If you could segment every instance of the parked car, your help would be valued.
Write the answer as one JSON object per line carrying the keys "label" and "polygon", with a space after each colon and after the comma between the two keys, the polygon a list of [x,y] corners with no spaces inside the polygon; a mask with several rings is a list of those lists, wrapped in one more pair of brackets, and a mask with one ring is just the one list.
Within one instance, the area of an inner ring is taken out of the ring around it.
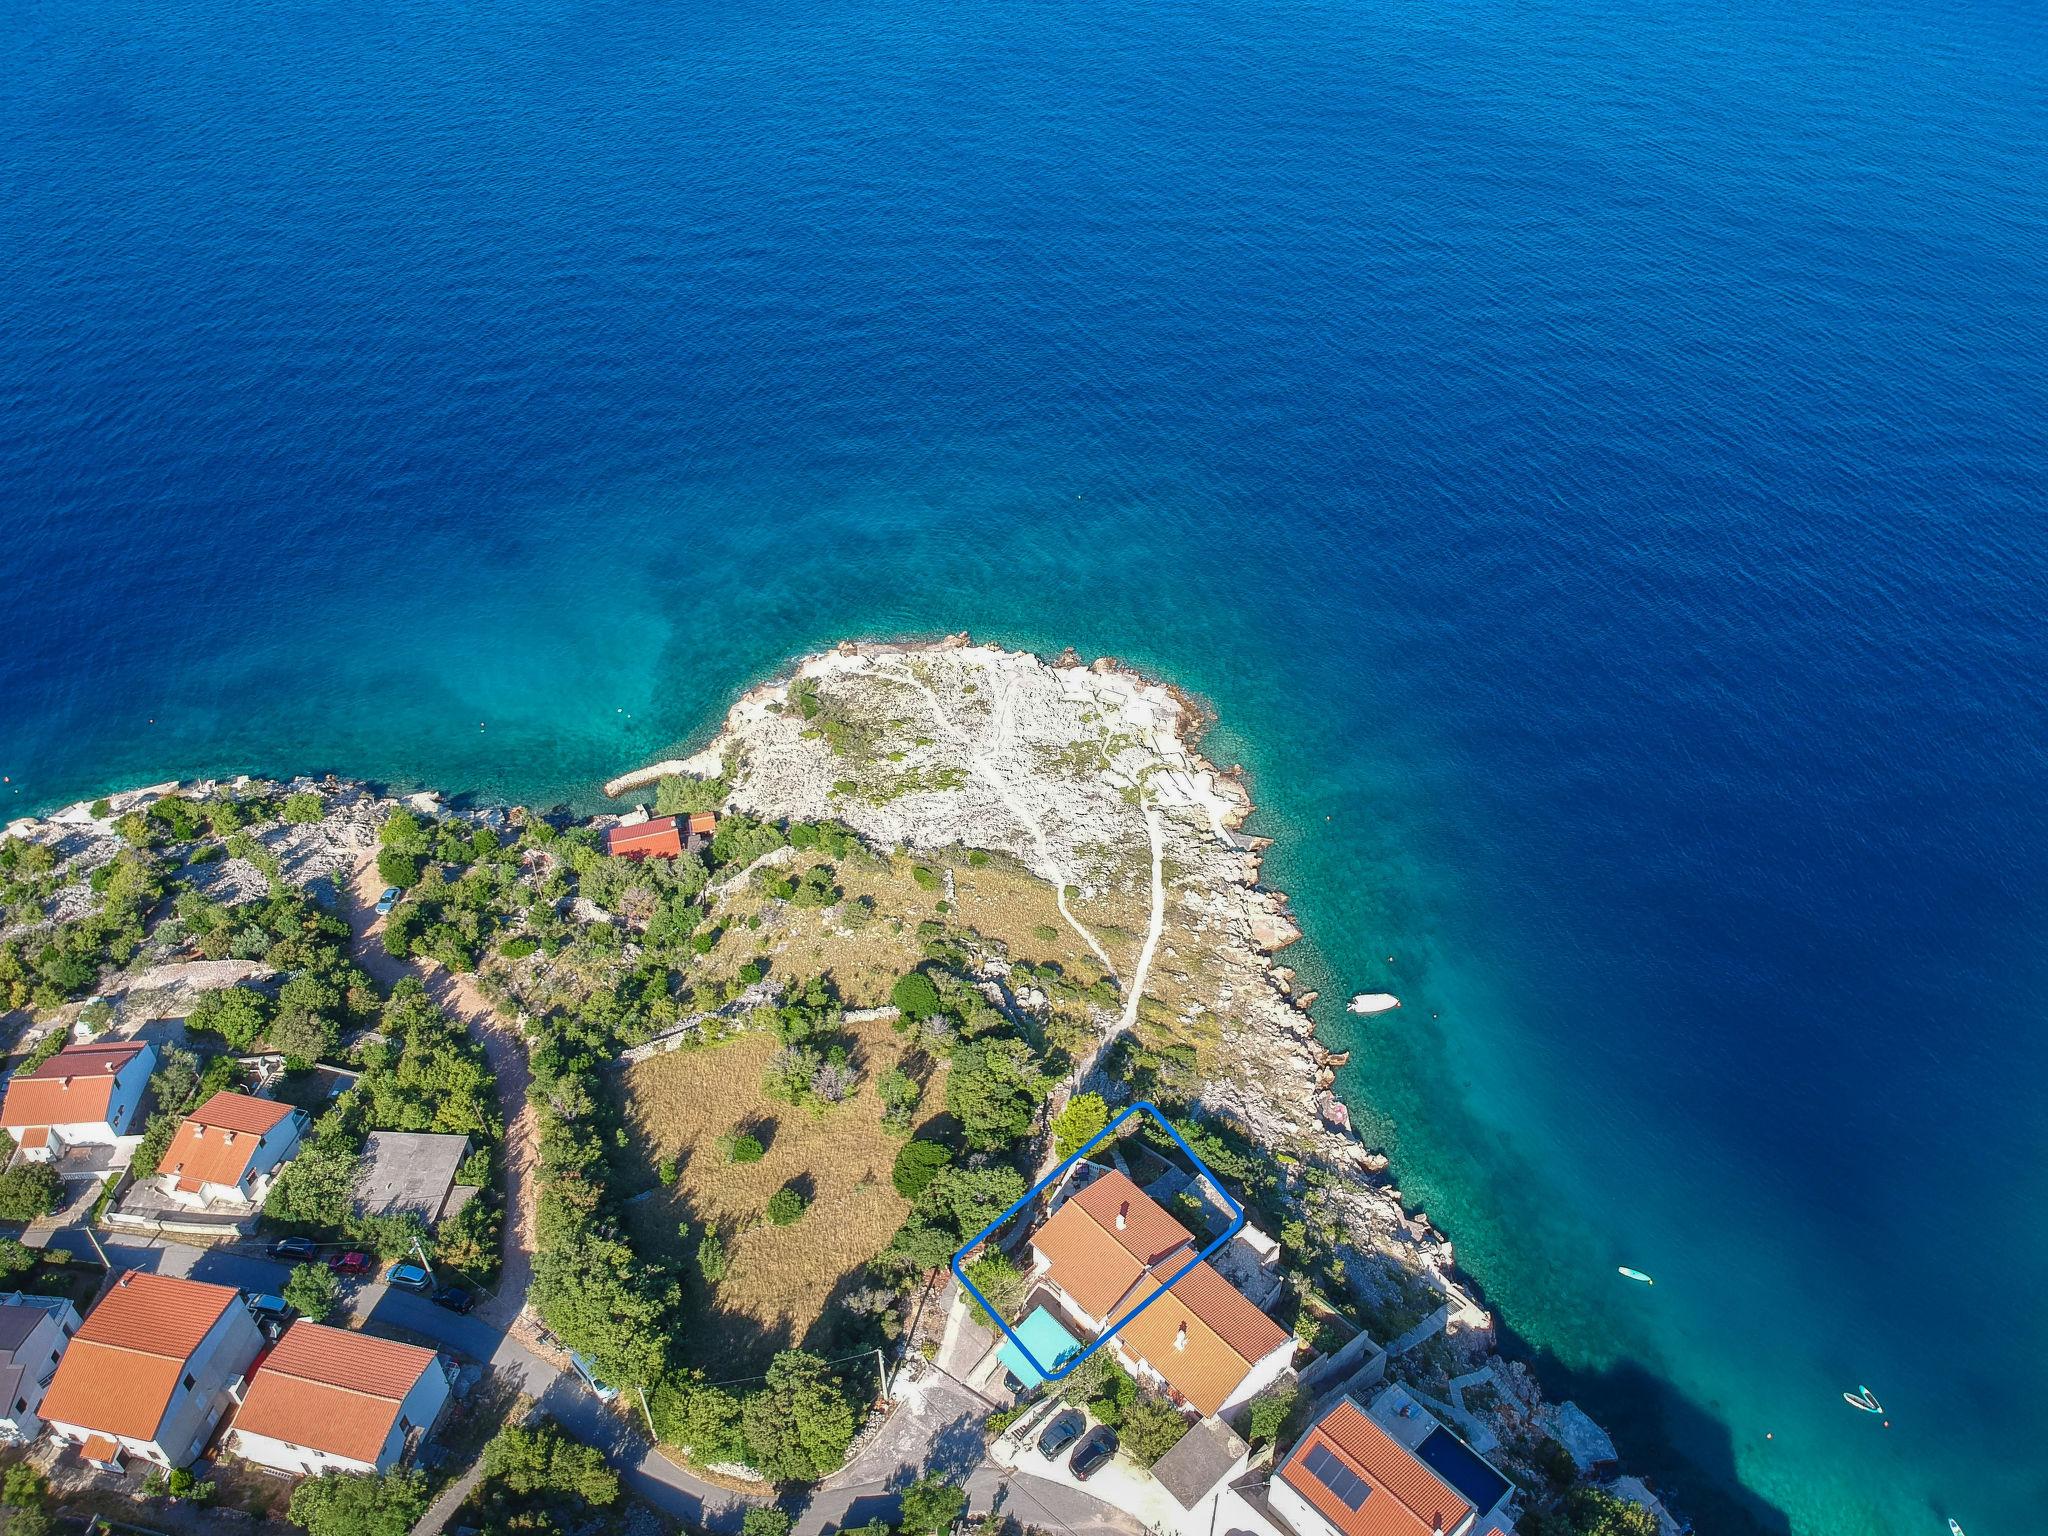
{"label": "parked car", "polygon": [[375,905],[375,912],[380,916],[386,916],[391,912],[402,896],[401,890],[396,886],[384,889]]}
{"label": "parked car", "polygon": [[604,1402],[609,1403],[620,1397],[619,1389],[602,1382],[595,1374],[595,1365],[589,1358],[571,1350],[570,1355],[573,1366],[597,1397]]}
{"label": "parked car", "polygon": [[1039,1438],[1038,1452],[1048,1460],[1055,1460],[1071,1446],[1087,1426],[1085,1416],[1077,1410],[1069,1409],[1056,1416]]}
{"label": "parked car", "polygon": [[361,1251],[347,1251],[329,1255],[328,1266],[335,1275],[346,1278],[358,1277],[369,1274],[373,1266],[369,1254]]}
{"label": "parked car", "polygon": [[463,1286],[450,1285],[440,1288],[431,1298],[435,1304],[458,1314],[468,1314],[476,1304],[476,1294]]}
{"label": "parked car", "polygon": [[1084,1481],[1109,1462],[1116,1452],[1118,1441],[1115,1432],[1106,1426],[1097,1426],[1074,1452],[1069,1463],[1070,1470],[1077,1481]]}
{"label": "parked car", "polygon": [[383,1276],[384,1283],[393,1288],[424,1294],[430,1292],[434,1287],[433,1277],[427,1270],[418,1264],[402,1262],[392,1266]]}
{"label": "parked car", "polygon": [[311,1261],[316,1257],[316,1246],[310,1238],[291,1236],[278,1239],[269,1245],[268,1253],[271,1258],[295,1263]]}
{"label": "parked car", "polygon": [[1005,1369],[1002,1379],[1005,1388],[1011,1393],[1013,1397],[1021,1395],[1025,1390],[1023,1382],[1011,1371]]}
{"label": "parked car", "polygon": [[245,1304],[250,1313],[259,1320],[266,1318],[286,1319],[291,1310],[288,1302],[281,1296],[251,1293],[245,1296]]}

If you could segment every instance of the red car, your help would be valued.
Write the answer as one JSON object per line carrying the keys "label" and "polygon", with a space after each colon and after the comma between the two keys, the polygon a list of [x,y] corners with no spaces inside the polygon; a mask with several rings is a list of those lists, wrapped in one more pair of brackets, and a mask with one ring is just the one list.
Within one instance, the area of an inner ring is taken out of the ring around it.
{"label": "red car", "polygon": [[342,1277],[357,1277],[369,1274],[373,1266],[369,1254],[359,1251],[349,1251],[330,1256],[328,1263],[330,1270],[336,1275]]}

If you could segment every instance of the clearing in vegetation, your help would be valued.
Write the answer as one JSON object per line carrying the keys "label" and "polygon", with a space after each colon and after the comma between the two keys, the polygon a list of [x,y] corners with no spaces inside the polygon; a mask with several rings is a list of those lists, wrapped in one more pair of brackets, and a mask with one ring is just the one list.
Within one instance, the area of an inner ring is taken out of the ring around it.
{"label": "clearing in vegetation", "polygon": [[[884,1129],[876,1080],[898,1064],[926,1079],[922,1120],[944,1109],[944,1066],[919,1057],[887,1021],[846,1025],[861,1084],[844,1102],[828,1108],[789,1105],[766,1096],[763,1077],[780,1046],[770,1032],[746,1033],[718,1046],[663,1054],[633,1067],[624,1078],[629,1122],[650,1161],[676,1160],[676,1181],[628,1205],[636,1248],[686,1274],[688,1323],[674,1339],[679,1356],[717,1378],[763,1369],[776,1351],[816,1342],[833,1322],[826,1315],[832,1303],[867,1284],[862,1268],[882,1250],[911,1209],[891,1185],[891,1168],[905,1139]],[[699,1269],[699,1246],[707,1229],[718,1232],[727,1271],[717,1286],[708,1285]],[[784,1227],[765,1216],[770,1199],[787,1186],[809,1198],[801,1217]],[[725,1137],[755,1135],[766,1149],[758,1161],[733,1161]]]}

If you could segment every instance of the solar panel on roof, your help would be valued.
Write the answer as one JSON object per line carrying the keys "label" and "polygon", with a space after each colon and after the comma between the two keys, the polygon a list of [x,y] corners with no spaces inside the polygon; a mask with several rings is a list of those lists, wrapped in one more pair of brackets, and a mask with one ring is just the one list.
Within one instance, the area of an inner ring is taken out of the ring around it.
{"label": "solar panel on roof", "polygon": [[1359,1510],[1370,1493],[1370,1488],[1325,1446],[1319,1445],[1312,1449],[1302,1462],[1303,1468],[1354,1513]]}

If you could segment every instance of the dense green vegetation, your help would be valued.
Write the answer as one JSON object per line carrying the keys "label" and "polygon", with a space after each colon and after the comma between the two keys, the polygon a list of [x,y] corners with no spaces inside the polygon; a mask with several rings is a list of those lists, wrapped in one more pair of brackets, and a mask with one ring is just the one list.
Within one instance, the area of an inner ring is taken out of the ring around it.
{"label": "dense green vegetation", "polygon": [[313,1536],[406,1536],[428,1506],[429,1496],[424,1474],[416,1470],[396,1470],[382,1476],[330,1473],[301,1482],[291,1495],[289,1517]]}

